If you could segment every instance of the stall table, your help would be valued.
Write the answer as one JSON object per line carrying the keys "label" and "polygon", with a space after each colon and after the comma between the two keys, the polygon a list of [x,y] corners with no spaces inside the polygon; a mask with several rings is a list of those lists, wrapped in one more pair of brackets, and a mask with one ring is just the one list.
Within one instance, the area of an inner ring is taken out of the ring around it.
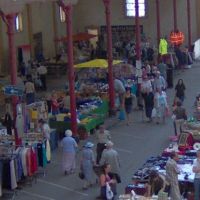
{"label": "stall table", "polygon": [[[84,131],[88,133],[90,132],[98,126],[104,123],[105,118],[108,113],[109,106],[108,105],[108,101],[103,101],[102,105],[99,107],[91,111],[86,115],[83,117],[86,117],[90,119],[86,122],[88,123],[79,123],[78,126],[78,133],[79,131],[80,130],[86,130]],[[64,136],[64,134],[65,130],[70,129],[70,121],[59,121],[49,120],[49,124],[51,128],[56,129],[57,133],[59,133],[60,139]]]}

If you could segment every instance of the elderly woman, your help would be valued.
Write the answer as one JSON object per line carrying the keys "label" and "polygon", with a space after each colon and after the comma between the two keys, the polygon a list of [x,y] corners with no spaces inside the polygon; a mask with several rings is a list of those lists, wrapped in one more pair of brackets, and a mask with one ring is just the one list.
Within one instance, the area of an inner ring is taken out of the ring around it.
{"label": "elderly woman", "polygon": [[94,154],[92,148],[94,145],[93,143],[89,142],[87,142],[84,146],[84,147],[82,151],[81,159],[80,166],[81,164],[81,169],[84,175],[84,184],[83,189],[88,189],[89,186],[92,186],[92,183],[94,179],[93,165],[94,167],[95,161]]}
{"label": "elderly woman", "polygon": [[65,132],[65,136],[61,142],[62,150],[62,165],[64,174],[67,175],[71,173],[74,173],[75,167],[75,159],[76,149],[78,146],[74,138],[72,138],[72,134],[71,130],[66,130]]}

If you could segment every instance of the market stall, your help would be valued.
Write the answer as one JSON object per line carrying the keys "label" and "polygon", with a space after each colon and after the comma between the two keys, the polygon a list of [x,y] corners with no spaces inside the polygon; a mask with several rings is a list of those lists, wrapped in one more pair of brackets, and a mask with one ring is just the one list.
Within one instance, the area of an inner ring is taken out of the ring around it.
{"label": "market stall", "polygon": [[15,140],[14,136],[0,133],[0,157],[2,181],[0,185],[0,196],[4,196],[4,190],[6,189],[12,191],[15,196],[15,190],[22,184],[32,184],[33,181],[37,179],[37,174],[43,173],[45,176],[46,166],[51,161],[51,156],[50,145],[48,141],[44,139],[42,134],[38,133],[31,133],[21,136],[22,141],[21,145],[15,145]]}
{"label": "market stall", "polygon": [[[108,101],[101,101],[101,100],[95,104],[94,105],[94,101],[90,101],[80,103],[78,106],[78,122],[79,120],[78,127],[78,131],[81,138],[83,138],[94,129],[101,124],[103,124],[106,116],[107,116],[108,112]],[[59,137],[62,138],[64,135],[65,130],[70,129],[70,115],[68,114],[59,114],[55,117],[50,117],[49,122],[50,127],[56,129],[57,133],[59,133]]]}
{"label": "market stall", "polygon": [[[127,193],[131,193],[132,190],[134,190],[136,194],[144,196],[147,191],[146,184],[147,183],[148,183],[149,176],[152,170],[156,170],[161,174],[165,175],[166,173],[165,168],[168,158],[169,157],[162,156],[158,156],[156,157],[150,157],[144,164],[141,168],[136,171],[132,177],[132,183],[128,185],[125,189],[126,194]],[[180,160],[178,162],[178,166],[180,170],[180,174],[178,176],[179,183],[181,191],[181,193],[183,193],[187,194],[187,192],[195,190],[193,188],[194,178],[194,174],[192,171],[193,162],[196,157],[194,155],[192,156],[188,154],[189,155],[180,156]]]}

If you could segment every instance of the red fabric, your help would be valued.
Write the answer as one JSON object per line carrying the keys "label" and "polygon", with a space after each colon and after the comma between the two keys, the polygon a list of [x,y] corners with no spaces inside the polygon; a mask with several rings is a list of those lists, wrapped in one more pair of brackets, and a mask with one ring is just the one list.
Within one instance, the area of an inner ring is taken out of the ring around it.
{"label": "red fabric", "polygon": [[37,164],[37,160],[36,153],[31,147],[31,162],[32,160],[31,165],[31,171],[33,175],[38,169]]}
{"label": "red fabric", "polygon": [[32,164],[31,155],[31,151],[32,150],[28,149],[26,154],[26,158],[27,170],[28,176],[32,176],[33,175],[31,169],[31,162]]}

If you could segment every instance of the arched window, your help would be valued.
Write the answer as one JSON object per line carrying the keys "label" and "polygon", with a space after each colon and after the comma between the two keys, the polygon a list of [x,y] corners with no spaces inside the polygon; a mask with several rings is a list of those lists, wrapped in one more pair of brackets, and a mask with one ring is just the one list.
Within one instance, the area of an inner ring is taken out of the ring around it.
{"label": "arched window", "polygon": [[63,11],[62,7],[59,7],[59,11],[60,19],[61,22],[65,22],[66,18],[65,16],[65,12]]}
{"label": "arched window", "polygon": [[16,16],[15,21],[15,28],[17,32],[21,32],[23,29],[22,15],[22,13],[20,13]]}
{"label": "arched window", "polygon": [[[135,0],[125,0],[126,4],[126,9],[125,7],[126,11],[126,16],[129,17],[135,17]],[[139,4],[139,16],[141,17],[145,17],[146,13],[146,0],[138,0]]]}

